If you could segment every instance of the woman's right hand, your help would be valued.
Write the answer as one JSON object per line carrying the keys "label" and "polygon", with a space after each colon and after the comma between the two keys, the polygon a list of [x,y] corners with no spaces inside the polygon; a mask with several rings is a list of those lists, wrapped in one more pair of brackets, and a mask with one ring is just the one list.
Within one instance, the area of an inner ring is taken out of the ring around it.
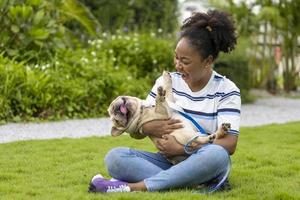
{"label": "woman's right hand", "polygon": [[162,138],[162,134],[163,135],[172,133],[174,130],[181,128],[183,128],[183,125],[181,121],[177,119],[175,119],[169,118],[171,119],[161,120],[154,120],[143,124],[142,129],[144,134],[153,136]]}

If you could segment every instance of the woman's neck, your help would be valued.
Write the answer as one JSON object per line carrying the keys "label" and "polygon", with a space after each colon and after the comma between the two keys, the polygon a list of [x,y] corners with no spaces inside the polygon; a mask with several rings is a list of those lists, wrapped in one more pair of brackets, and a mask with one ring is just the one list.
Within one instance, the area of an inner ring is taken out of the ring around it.
{"label": "woman's neck", "polygon": [[210,79],[212,74],[212,70],[209,70],[205,76],[203,78],[196,82],[189,84],[188,85],[192,92],[197,92],[201,90],[206,86]]}

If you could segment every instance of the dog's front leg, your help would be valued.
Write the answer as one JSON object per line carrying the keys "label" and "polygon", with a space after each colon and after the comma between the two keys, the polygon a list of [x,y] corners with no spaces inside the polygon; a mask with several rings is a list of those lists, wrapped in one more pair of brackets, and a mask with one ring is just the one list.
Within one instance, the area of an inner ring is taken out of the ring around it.
{"label": "dog's front leg", "polygon": [[155,111],[156,113],[164,115],[167,119],[170,116],[169,113],[167,104],[165,99],[166,93],[166,91],[162,88],[164,87],[159,86],[157,89],[156,103],[155,107]]}
{"label": "dog's front leg", "polygon": [[167,100],[171,102],[175,103],[175,101],[172,90],[172,79],[170,74],[168,73],[170,72],[164,71],[163,74],[164,88],[166,92],[166,96],[165,94]]}

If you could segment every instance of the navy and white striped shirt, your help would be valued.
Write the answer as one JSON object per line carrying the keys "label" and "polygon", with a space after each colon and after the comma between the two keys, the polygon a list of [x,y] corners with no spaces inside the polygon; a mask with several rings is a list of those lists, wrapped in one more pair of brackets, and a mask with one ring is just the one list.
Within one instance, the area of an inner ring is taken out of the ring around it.
{"label": "navy and white striped shirt", "polygon": [[[183,108],[184,111],[192,117],[204,128],[207,133],[214,133],[222,123],[230,123],[231,127],[230,134],[238,135],[239,134],[241,102],[240,90],[232,81],[214,71],[213,72],[211,78],[205,87],[199,91],[193,93],[179,73],[175,72],[170,73],[172,78],[172,89],[176,104]],[[157,87],[162,85],[164,80],[160,76],[156,81],[156,82],[150,93],[146,99],[146,104],[155,104],[155,99],[157,91]]]}

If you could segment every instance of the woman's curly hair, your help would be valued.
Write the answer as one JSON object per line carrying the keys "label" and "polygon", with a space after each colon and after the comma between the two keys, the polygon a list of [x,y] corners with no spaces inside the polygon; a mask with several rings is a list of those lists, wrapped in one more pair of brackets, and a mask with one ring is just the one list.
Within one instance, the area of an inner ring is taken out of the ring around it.
{"label": "woman's curly hair", "polygon": [[237,37],[235,31],[234,23],[229,13],[215,10],[211,10],[206,13],[200,12],[193,13],[193,15],[185,20],[184,21],[181,27],[180,38],[188,38],[191,45],[199,51],[200,55],[204,58],[206,58],[210,55],[212,56],[214,61],[216,59],[220,51],[227,53],[231,51],[235,48]]}

